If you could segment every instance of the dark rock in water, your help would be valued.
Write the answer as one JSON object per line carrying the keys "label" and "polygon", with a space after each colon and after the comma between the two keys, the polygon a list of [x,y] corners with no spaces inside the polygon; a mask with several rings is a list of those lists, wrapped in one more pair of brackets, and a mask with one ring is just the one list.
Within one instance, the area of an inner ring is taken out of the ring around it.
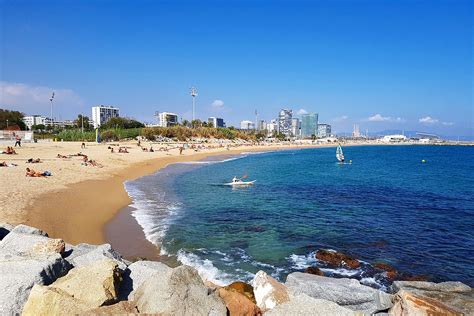
{"label": "dark rock in water", "polygon": [[387,279],[391,280],[391,281],[395,280],[396,277],[397,279],[398,274],[397,270],[395,268],[388,264],[381,262],[379,262],[374,264],[374,268],[381,270],[386,271]]}
{"label": "dark rock in water", "polygon": [[224,288],[229,291],[234,291],[244,295],[254,303],[256,304],[255,296],[254,294],[253,287],[245,282],[238,281],[232,283],[225,287]]}
{"label": "dark rock in water", "polygon": [[345,254],[339,252],[321,249],[316,252],[315,257],[319,260],[323,261],[331,266],[337,267],[342,266],[346,266],[352,269],[356,269],[360,267],[360,262],[356,259]]}
{"label": "dark rock in water", "polygon": [[244,249],[248,248],[249,245],[247,241],[243,240],[237,240],[239,241],[234,241],[229,244],[231,248],[239,248]]}
{"label": "dark rock in water", "polygon": [[428,281],[429,278],[427,276],[423,275],[414,275],[402,274],[398,279],[402,281]]}
{"label": "dark rock in water", "polygon": [[262,226],[251,226],[249,227],[248,227],[244,230],[251,232],[264,232],[266,229]]}
{"label": "dark rock in water", "polygon": [[310,267],[306,268],[304,272],[310,274],[318,275],[320,276],[324,276],[324,274],[319,268],[315,267]]}

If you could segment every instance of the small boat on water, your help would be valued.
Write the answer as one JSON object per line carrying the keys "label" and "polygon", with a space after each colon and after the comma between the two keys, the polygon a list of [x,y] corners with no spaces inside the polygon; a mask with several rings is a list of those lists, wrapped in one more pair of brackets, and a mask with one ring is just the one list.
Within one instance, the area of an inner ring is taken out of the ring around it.
{"label": "small boat on water", "polygon": [[336,157],[339,162],[339,164],[347,164],[352,164],[352,160],[351,160],[347,163],[345,161],[345,159],[342,148],[340,144],[338,144],[338,146],[336,150]]}
{"label": "small boat on water", "polygon": [[234,177],[230,183],[226,183],[225,185],[232,186],[249,186],[253,185],[256,180],[250,181],[242,181],[242,179],[235,177]]}

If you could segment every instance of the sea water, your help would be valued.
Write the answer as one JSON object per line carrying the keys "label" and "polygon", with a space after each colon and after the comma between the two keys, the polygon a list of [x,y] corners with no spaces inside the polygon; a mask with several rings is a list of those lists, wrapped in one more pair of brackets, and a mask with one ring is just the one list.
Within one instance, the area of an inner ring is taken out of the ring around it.
{"label": "sea water", "polygon": [[[362,283],[378,288],[386,288],[390,283],[384,272],[373,268],[375,262],[387,262],[403,274],[422,275],[433,281],[458,280],[474,286],[474,147],[450,146],[355,146],[343,148],[346,159],[354,161],[351,165],[340,165],[335,162],[335,148],[323,148],[291,150],[215,158],[205,161],[175,164],[167,167],[154,174],[126,183],[126,188],[133,200],[133,215],[142,227],[148,240],[159,246],[162,252],[186,264],[196,267],[202,276],[220,284],[239,279],[249,281],[257,271],[263,270],[283,282],[288,273],[302,271],[309,266],[317,266],[329,276],[358,278]],[[362,263],[360,269],[331,268],[314,258],[315,251],[322,248],[337,250],[358,258]],[[221,185],[243,175],[249,180],[256,180],[253,187],[237,188]]]}

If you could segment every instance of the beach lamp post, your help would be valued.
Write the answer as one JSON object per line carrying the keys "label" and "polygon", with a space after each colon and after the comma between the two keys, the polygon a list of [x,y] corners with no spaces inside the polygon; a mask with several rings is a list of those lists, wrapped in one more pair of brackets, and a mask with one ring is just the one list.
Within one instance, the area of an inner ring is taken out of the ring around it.
{"label": "beach lamp post", "polygon": [[255,129],[257,132],[258,128],[258,113],[256,109],[255,112],[255,119],[256,117],[255,122]]}
{"label": "beach lamp post", "polygon": [[6,125],[7,131],[9,126],[9,121],[10,120],[6,119]]}
{"label": "beach lamp post", "polygon": [[50,99],[51,107],[51,126],[55,125],[54,124],[53,115],[53,101],[55,96],[55,92],[53,91]]}
{"label": "beach lamp post", "polygon": [[193,105],[192,110],[192,121],[196,120],[195,119],[195,97],[198,95],[197,90],[195,87],[191,87],[190,91],[190,95],[192,96]]}

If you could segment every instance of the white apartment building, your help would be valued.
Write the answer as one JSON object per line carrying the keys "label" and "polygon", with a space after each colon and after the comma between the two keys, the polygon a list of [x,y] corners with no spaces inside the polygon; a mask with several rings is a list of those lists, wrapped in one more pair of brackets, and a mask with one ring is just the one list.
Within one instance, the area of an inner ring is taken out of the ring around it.
{"label": "white apartment building", "polygon": [[221,128],[226,126],[224,119],[215,117],[209,117],[208,119],[208,123],[211,123],[213,127],[217,128],[221,127]]}
{"label": "white apartment building", "polygon": [[178,125],[178,115],[174,113],[168,112],[155,112],[155,117],[157,117],[158,121],[158,126],[161,127],[167,127],[171,126]]}
{"label": "white apartment building", "polygon": [[29,130],[31,130],[33,125],[43,125],[47,126],[52,124],[52,120],[51,119],[44,116],[38,115],[33,115],[29,116],[25,116],[23,117],[23,121]]}
{"label": "white apartment building", "polygon": [[119,117],[119,108],[118,108],[111,106],[105,106],[102,105],[98,106],[92,107],[92,119],[94,128],[97,128],[106,123],[110,119],[115,117]]}
{"label": "white apartment building", "polygon": [[255,129],[255,123],[251,121],[247,120],[244,120],[240,122],[240,129],[245,130],[250,130]]}

